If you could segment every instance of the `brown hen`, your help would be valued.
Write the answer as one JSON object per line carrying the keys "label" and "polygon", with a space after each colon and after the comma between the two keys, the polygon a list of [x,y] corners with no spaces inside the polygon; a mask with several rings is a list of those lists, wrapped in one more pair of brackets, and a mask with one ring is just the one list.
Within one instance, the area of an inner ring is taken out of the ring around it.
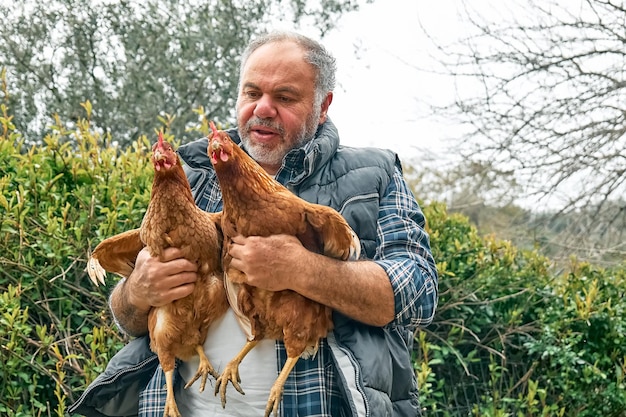
{"label": "brown hen", "polygon": [[271,390],[265,412],[266,417],[278,411],[286,379],[300,357],[306,358],[315,355],[321,338],[325,338],[333,326],[331,309],[290,290],[274,292],[247,285],[245,275],[240,271],[230,267],[230,257],[228,251],[233,236],[268,236],[276,234],[286,234],[298,237],[306,248],[317,253],[343,260],[358,256],[360,245],[356,236],[342,216],[332,208],[307,202],[296,196],[271,177],[223,131],[218,131],[211,122],[212,133],[209,139],[208,153],[217,173],[223,197],[222,228],[224,235],[224,259],[225,283],[230,304],[243,326],[248,328],[248,341],[238,355],[228,363],[216,383],[215,392],[221,394],[222,405],[225,406],[228,381],[242,394],[238,368],[245,356],[263,338],[283,340],[287,354],[287,359]]}
{"label": "brown hen", "polygon": [[153,147],[152,160],[155,170],[150,202],[140,228],[122,233],[102,241],[91,254],[87,269],[89,276],[95,284],[104,283],[105,270],[127,278],[132,271],[139,251],[146,246],[152,256],[160,256],[165,248],[176,247],[181,249],[185,258],[198,263],[198,276],[193,293],[169,304],[151,309],[148,318],[148,325],[151,349],[156,353],[166,377],[167,398],[164,413],[164,417],[180,417],[173,390],[173,372],[176,358],[187,360],[197,354],[200,358],[200,364],[194,377],[186,384],[186,389],[201,377],[200,391],[204,390],[208,374],[218,378],[217,373],[204,353],[203,346],[210,324],[227,311],[228,305],[223,283],[223,273],[221,265],[222,236],[220,226],[221,213],[206,213],[195,205],[190,187],[178,157],[171,145],[163,140],[162,132]]}

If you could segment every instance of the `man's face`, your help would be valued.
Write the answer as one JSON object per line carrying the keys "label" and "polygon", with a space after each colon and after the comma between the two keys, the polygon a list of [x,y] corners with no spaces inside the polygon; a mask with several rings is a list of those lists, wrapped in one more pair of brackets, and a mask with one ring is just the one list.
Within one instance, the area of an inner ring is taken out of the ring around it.
{"label": "man's face", "polygon": [[280,167],[283,158],[289,150],[301,146],[313,137],[319,124],[325,122],[327,109],[332,99],[332,93],[325,99],[321,106],[314,108],[315,74],[313,67],[304,60],[304,53],[294,42],[282,41],[261,46],[250,56],[243,69],[237,105],[238,127],[245,148],[259,164],[271,174],[275,174]]}

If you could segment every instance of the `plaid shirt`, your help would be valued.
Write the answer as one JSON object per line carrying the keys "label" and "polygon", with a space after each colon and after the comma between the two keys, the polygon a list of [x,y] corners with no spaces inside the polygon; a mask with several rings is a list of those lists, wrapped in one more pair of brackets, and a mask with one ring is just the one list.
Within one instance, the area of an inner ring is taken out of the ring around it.
{"label": "plaid shirt", "polygon": [[[394,292],[396,313],[392,326],[399,326],[406,334],[407,340],[411,340],[413,331],[419,326],[431,323],[435,311],[437,296],[437,274],[435,264],[430,251],[429,238],[424,229],[425,220],[421,210],[403,177],[401,172],[397,167],[380,201],[377,230],[378,246],[373,260],[387,272]],[[338,384],[333,357],[329,343],[333,339],[330,335],[328,339],[322,340],[318,354],[310,360],[299,360],[286,381],[280,412],[281,416],[334,417],[351,415],[346,406]],[[139,416],[161,417],[166,396],[164,375],[160,368],[141,395]],[[305,157],[311,142],[303,148],[290,151],[275,179],[286,186],[303,171]],[[201,190],[195,190],[197,206],[208,211],[218,211],[222,209],[221,194],[218,181],[213,181]],[[283,342],[276,342],[278,369],[281,369],[286,359],[286,353]]]}

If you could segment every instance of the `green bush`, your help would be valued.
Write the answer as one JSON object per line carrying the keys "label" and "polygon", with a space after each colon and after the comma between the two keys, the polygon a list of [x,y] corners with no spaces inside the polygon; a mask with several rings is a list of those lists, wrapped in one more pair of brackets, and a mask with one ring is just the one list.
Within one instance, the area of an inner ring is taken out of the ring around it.
{"label": "green bush", "polygon": [[[443,204],[424,204],[433,249],[440,273],[440,303],[434,324],[416,335],[414,363],[426,416],[626,416],[624,375],[626,371],[625,308],[624,293],[626,286],[625,269],[605,270],[573,260],[568,271],[554,273],[550,260],[533,251],[520,251],[506,241],[480,236],[466,218],[448,214]],[[40,146],[26,148],[24,139],[14,130],[7,108],[0,106],[0,364],[0,416],[61,416],[125,342],[113,324],[105,301],[114,281],[106,288],[91,285],[84,271],[89,250],[106,237],[138,226],[148,203],[152,174],[149,164],[149,144],[145,136],[126,149],[118,149],[111,138],[94,131],[89,124],[91,108],[88,102],[83,104],[86,117],[72,125],[54,124]]]}
{"label": "green bush", "polygon": [[[0,139],[0,362],[0,415],[17,416],[64,415],[67,407],[104,368],[112,355],[123,345],[124,341],[113,325],[106,305],[107,289],[94,287],[89,281],[85,272],[87,253],[103,238],[139,225],[149,198],[152,175],[148,157],[149,145],[145,137],[126,150],[117,149],[108,138],[104,138],[90,129],[88,119],[82,120],[70,129],[59,122],[50,129],[41,146],[26,148],[23,139],[14,130],[7,109],[2,105],[0,115],[1,134]],[[83,103],[88,117],[91,111],[89,103]]]}
{"label": "green bush", "polygon": [[626,366],[625,313],[626,303],[623,299],[626,283],[624,268],[608,271],[572,260],[569,272],[555,273],[548,259],[533,251],[519,251],[508,242],[489,237],[479,237],[475,229],[461,215],[448,215],[444,206],[434,203],[426,208],[434,254],[440,273],[440,302],[435,322],[417,335],[415,364],[420,384],[421,402],[428,416],[626,416],[626,393],[624,381]]}

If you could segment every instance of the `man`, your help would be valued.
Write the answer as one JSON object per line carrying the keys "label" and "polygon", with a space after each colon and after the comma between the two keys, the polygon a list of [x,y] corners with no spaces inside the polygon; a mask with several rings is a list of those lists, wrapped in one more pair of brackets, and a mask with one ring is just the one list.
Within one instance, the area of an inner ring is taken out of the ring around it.
{"label": "man", "polygon": [[[252,41],[242,57],[237,105],[238,130],[228,132],[271,175],[305,200],[330,205],[341,213],[359,236],[365,261],[343,262],[309,252],[293,236],[237,237],[231,253],[233,266],[246,273],[249,284],[272,290],[290,289],[333,308],[335,329],[321,344],[317,356],[309,360],[300,359],[286,383],[281,410],[283,416],[383,416],[414,416],[419,414],[416,383],[411,364],[413,330],[432,321],[437,301],[437,274],[424,227],[424,217],[402,176],[397,156],[389,151],[340,147],[337,131],[326,114],[332,101],[335,81],[335,60],[318,42],[294,33],[273,33]],[[138,256],[134,272],[113,290],[110,302],[116,321],[129,335],[139,336],[147,334],[147,316],[150,309],[188,295],[193,290],[197,266],[181,257],[179,249],[168,248],[161,259],[152,258],[145,249]],[[228,391],[226,408],[210,393],[199,393],[196,384],[187,390],[177,390],[177,402],[183,416],[246,416],[263,414],[270,388],[286,357],[282,343],[267,339],[249,353],[240,368],[245,397],[233,390]],[[220,211],[222,206],[218,182],[206,153],[206,138],[179,148],[198,207],[210,211]],[[205,346],[206,354],[218,368],[223,367],[243,345],[245,337],[231,311],[211,327]],[[143,392],[140,407],[140,415],[162,415],[163,381],[158,371]],[[197,363],[182,363],[179,369],[181,377],[186,380],[194,374]]]}

